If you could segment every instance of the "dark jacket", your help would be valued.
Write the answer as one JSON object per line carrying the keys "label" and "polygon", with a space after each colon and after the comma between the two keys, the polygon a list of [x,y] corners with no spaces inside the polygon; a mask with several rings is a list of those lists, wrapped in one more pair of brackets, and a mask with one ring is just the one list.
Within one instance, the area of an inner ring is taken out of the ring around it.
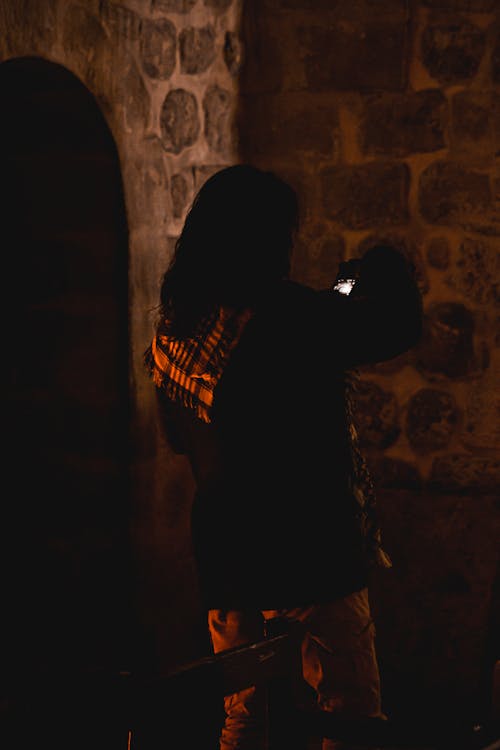
{"label": "dark jacket", "polygon": [[365,255],[359,267],[359,280],[349,297],[330,290],[320,292],[294,282],[281,282],[256,308],[228,362],[215,393],[212,423],[204,423],[185,407],[172,403],[158,390],[164,424],[173,450],[188,455],[197,486],[192,515],[193,541],[205,605],[209,608],[256,607],[267,610],[335,599],[367,585],[368,558],[358,516],[359,508],[351,493],[349,479],[351,469],[345,401],[345,375],[351,368],[392,358],[416,344],[421,330],[421,299],[411,271],[402,255],[388,248],[374,248]]}

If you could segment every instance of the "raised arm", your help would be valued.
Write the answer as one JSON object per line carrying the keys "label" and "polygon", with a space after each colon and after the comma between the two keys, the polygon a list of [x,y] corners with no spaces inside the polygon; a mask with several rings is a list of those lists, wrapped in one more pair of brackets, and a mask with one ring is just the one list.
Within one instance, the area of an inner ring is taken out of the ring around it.
{"label": "raised arm", "polygon": [[335,326],[335,346],[344,366],[349,367],[389,360],[415,346],[421,336],[422,322],[422,305],[421,296],[411,267],[403,255],[393,248],[385,245],[376,245],[368,250],[359,261],[351,261],[344,265],[337,281],[346,273],[356,277],[355,285],[349,295],[335,290],[320,292],[322,315],[332,316]]}

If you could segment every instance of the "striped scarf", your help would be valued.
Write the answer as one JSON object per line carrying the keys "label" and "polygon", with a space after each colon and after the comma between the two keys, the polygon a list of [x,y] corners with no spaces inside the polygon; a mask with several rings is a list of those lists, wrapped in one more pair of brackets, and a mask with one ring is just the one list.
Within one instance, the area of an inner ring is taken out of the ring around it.
{"label": "striped scarf", "polygon": [[210,423],[215,388],[220,379],[231,352],[238,342],[246,324],[253,314],[251,310],[240,312],[224,307],[220,307],[200,325],[192,337],[184,339],[173,337],[169,332],[169,320],[163,320],[145,354],[145,363],[156,386],[163,389],[169,398],[193,411],[200,420]]}

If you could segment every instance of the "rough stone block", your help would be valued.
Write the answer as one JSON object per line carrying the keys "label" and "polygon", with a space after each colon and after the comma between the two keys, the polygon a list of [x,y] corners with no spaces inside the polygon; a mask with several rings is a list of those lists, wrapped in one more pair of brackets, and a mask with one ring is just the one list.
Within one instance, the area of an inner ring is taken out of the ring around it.
{"label": "rough stone block", "polygon": [[152,78],[163,80],[170,78],[175,69],[177,45],[176,29],[173,23],[167,19],[159,19],[158,21],[144,20],[142,27],[140,51],[144,71]]}
{"label": "rough stone block", "polygon": [[172,175],[171,182],[171,191],[173,210],[173,214],[175,218],[181,218],[183,215],[186,208],[189,194],[189,186],[182,174],[177,173],[177,174]]}
{"label": "rough stone block", "polygon": [[194,6],[198,0],[153,0],[153,10],[168,13],[172,12],[181,13],[188,13]]}
{"label": "rough stone block", "polygon": [[209,8],[213,9],[215,12],[220,13],[226,11],[231,5],[233,0],[204,0],[204,4]]}
{"label": "rough stone block", "polygon": [[126,54],[121,62],[122,62],[121,76],[116,78],[116,85],[115,96],[116,100],[122,103],[126,127],[133,130],[138,129],[144,129],[148,123],[151,105],[149,93],[146,87],[141,73],[135,61],[135,58],[130,54]]}
{"label": "rough stone block", "polygon": [[3,3],[0,10],[3,32],[3,36],[9,37],[14,29],[23,41],[32,51],[38,50],[40,45],[45,49],[50,49],[56,41],[57,35],[57,22],[58,0],[47,0],[43,4],[37,0],[21,0],[17,2]]}
{"label": "rough stone block", "polygon": [[[322,11],[320,10],[330,11],[334,10],[338,4],[339,0],[279,0],[279,7],[284,9],[305,10]],[[276,5],[276,0],[271,0],[268,4],[271,6]]]}
{"label": "rough stone block", "polygon": [[459,378],[467,376],[481,374],[487,365],[481,353],[477,354],[475,350],[474,332],[475,322],[473,313],[462,304],[454,302],[439,302],[431,305],[424,315],[423,330],[421,339],[417,347],[415,361],[416,368],[431,380],[435,375],[439,380],[444,376],[450,378]]}
{"label": "rough stone block", "polygon": [[[239,87],[242,94],[280,91],[283,87],[287,56],[287,52],[284,48],[283,28],[272,22],[268,15],[254,17],[248,12],[243,11],[241,30],[243,41],[243,57],[239,81]],[[292,54],[296,55],[298,51],[294,49]]]}
{"label": "rough stone block", "polygon": [[465,167],[458,163],[441,160],[433,163],[421,174],[419,188],[419,203],[420,211],[424,219],[431,223],[442,224],[453,224],[468,217],[479,217],[491,211],[492,205],[492,193],[488,175]]}
{"label": "rough stone block", "polygon": [[221,152],[228,151],[231,145],[232,123],[231,117],[232,111],[232,97],[229,91],[215,85],[209,87],[206,92],[203,99],[203,106],[205,122],[204,127],[204,133],[208,144],[214,151]]}
{"label": "rough stone block", "polygon": [[412,489],[419,490],[422,486],[422,478],[416,465],[404,460],[382,455],[368,455],[366,458],[375,488],[391,488]]}
{"label": "rough stone block", "polygon": [[439,456],[434,459],[429,479],[429,487],[444,492],[461,492],[471,493],[492,492],[497,493],[500,485],[500,460],[493,457],[477,455],[465,453],[456,453]]}
{"label": "rough stone block", "polygon": [[359,15],[359,11],[363,11],[367,14],[371,14],[371,17],[389,16],[393,18],[405,19],[408,20],[409,16],[409,3],[404,0],[341,0],[341,6],[344,11],[348,8],[352,12]]}
{"label": "rough stone block", "polygon": [[421,0],[424,6],[434,9],[438,9],[478,13],[485,12],[489,12],[495,9],[497,0]]}
{"label": "rough stone block", "polygon": [[421,152],[431,152],[443,148],[445,144],[444,135],[447,119],[447,102],[442,92],[434,89],[407,94],[383,95],[366,102],[360,128],[361,149],[367,154],[382,154],[400,156]]}
{"label": "rough stone block", "polygon": [[87,86],[94,88],[96,75],[105,76],[112,67],[113,54],[110,48],[108,36],[98,19],[81,6],[72,5],[67,8],[62,20],[62,41],[65,52],[73,59],[77,74],[81,77]]}
{"label": "rough stone block", "polygon": [[101,0],[99,7],[99,13],[102,20],[106,27],[116,40],[121,40],[126,39],[132,41],[137,41],[141,36],[143,19],[136,13],[123,5],[116,4],[110,0]]}
{"label": "rough stone block", "polygon": [[361,22],[337,25],[298,27],[300,54],[304,61],[304,67],[307,84],[310,90],[354,90],[359,91],[382,90],[399,90],[404,88],[406,83],[407,28],[404,21],[396,22],[388,20],[384,21]]}
{"label": "rough stone block", "polygon": [[200,125],[197,100],[193,93],[180,88],[171,90],[167,95],[161,108],[160,123],[163,143],[166,150],[178,154],[185,148],[194,144],[199,136]]}
{"label": "rough stone block", "polygon": [[488,452],[493,448],[500,446],[500,390],[498,386],[500,379],[500,366],[493,364],[486,372],[483,377],[471,384],[466,397],[464,428],[462,436],[462,443],[467,449],[475,451]]}
{"label": "rough stone block", "polygon": [[337,108],[333,103],[326,102],[313,95],[292,93],[273,96],[248,96],[241,100],[240,131],[240,141],[245,152],[271,157],[285,157],[294,162],[298,155],[312,154],[316,160],[320,156],[332,158],[336,156],[340,139],[340,132]]}
{"label": "rough stone block", "polygon": [[500,33],[498,33],[496,39],[493,51],[492,53],[491,68],[492,79],[495,84],[500,84]]}
{"label": "rough stone block", "polygon": [[423,388],[413,395],[408,404],[406,419],[406,432],[409,443],[417,454],[426,454],[443,449],[448,445],[459,423],[460,415],[456,402],[452,394],[448,392],[431,388]]}
{"label": "rough stone block", "polygon": [[497,92],[493,97],[491,119],[492,119],[493,139],[493,149],[496,158],[500,155],[500,92]]}
{"label": "rough stone block", "polygon": [[208,69],[214,60],[216,52],[215,47],[215,30],[211,24],[201,28],[187,27],[180,32],[179,41],[181,72],[189,74],[198,74],[203,72]]}
{"label": "rough stone block", "polygon": [[479,305],[490,307],[500,305],[500,255],[498,244],[481,238],[473,237],[466,237],[460,245],[456,262],[446,279],[449,286],[457,290],[467,299]]}
{"label": "rough stone block", "polygon": [[294,11],[301,13],[311,11],[324,13],[323,17],[343,21],[362,18],[369,18],[385,16],[406,16],[406,3],[399,0],[252,0],[256,4],[271,12]]}
{"label": "rough stone block", "polygon": [[135,227],[146,226],[153,224],[163,225],[170,210],[168,206],[168,180],[165,168],[165,154],[159,138],[145,140],[142,147],[140,162],[134,160],[128,164],[123,179],[129,184],[133,181],[137,186],[136,199],[130,207],[128,213],[129,219]]}
{"label": "rough stone block", "polygon": [[421,42],[421,48],[422,60],[430,75],[444,85],[457,84],[473,78],[477,72],[485,51],[486,43],[485,33],[478,27],[464,20],[459,20],[446,24],[439,23],[427,26],[422,33]]}
{"label": "rough stone block", "polygon": [[429,265],[439,270],[445,270],[449,267],[450,253],[449,243],[446,237],[433,237],[429,242],[427,246],[427,258]]}
{"label": "rough stone block", "polygon": [[350,229],[364,229],[372,227],[404,223],[408,218],[407,206],[409,179],[408,167],[402,163],[373,162],[358,166],[342,166],[323,169],[320,174],[324,210],[327,217],[339,222],[344,227]]}
{"label": "rough stone block", "polygon": [[494,153],[494,134],[493,123],[494,101],[492,93],[465,90],[454,95],[451,102],[451,146],[463,160],[467,155],[477,158],[493,159]]}

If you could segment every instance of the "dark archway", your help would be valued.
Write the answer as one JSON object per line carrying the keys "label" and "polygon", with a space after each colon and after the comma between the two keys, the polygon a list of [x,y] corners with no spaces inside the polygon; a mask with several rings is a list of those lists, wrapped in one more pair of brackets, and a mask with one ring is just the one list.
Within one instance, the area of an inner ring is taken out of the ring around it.
{"label": "dark archway", "polygon": [[0,137],[3,291],[5,446],[4,492],[1,504],[4,565],[2,659],[2,692],[7,695],[15,682],[64,671],[122,668],[129,657],[131,614],[128,477],[129,455],[128,248],[126,215],[118,154],[111,132],[93,96],[79,80],[64,67],[38,58],[16,58],[0,64],[0,96],[2,103]]}

